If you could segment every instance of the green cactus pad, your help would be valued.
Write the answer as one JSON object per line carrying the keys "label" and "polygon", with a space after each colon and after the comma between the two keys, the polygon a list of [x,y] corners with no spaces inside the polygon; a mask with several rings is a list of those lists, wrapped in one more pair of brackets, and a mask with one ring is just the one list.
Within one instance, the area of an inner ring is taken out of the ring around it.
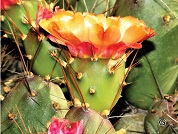
{"label": "green cactus pad", "polygon": [[145,120],[145,124],[144,122],[145,129],[147,133],[156,134],[158,133],[163,134],[177,134],[178,132],[178,120],[177,113],[178,107],[176,106],[178,101],[178,94],[173,94],[175,95],[168,96],[164,98],[168,98],[168,100],[160,100],[155,103],[152,107],[152,108],[148,114],[146,115]]}
{"label": "green cactus pad", "polygon": [[[111,108],[115,105],[117,101],[120,97],[121,89],[119,91],[119,88],[124,78],[125,72],[125,63],[123,60],[117,68],[114,73],[109,73],[108,68],[109,60],[101,59],[96,60],[98,61],[92,61],[89,59],[85,59],[75,58],[73,62],[66,69],[68,87],[71,94],[73,98],[79,98],[81,102],[85,102],[90,104],[91,108],[92,108],[97,111],[101,112],[104,110],[111,110]],[[76,76],[82,74],[81,78],[77,78],[78,76]],[[116,98],[114,97],[117,96]]]}
{"label": "green cactus pad", "polygon": [[83,120],[84,125],[83,132],[84,130],[83,134],[96,134],[94,133],[101,134],[116,134],[116,132],[109,120],[104,118],[101,116],[95,111],[90,108],[79,107],[75,107],[71,109],[70,109],[68,113],[67,113],[65,118],[70,120],[72,122],[70,123],[78,121]]}
{"label": "green cactus pad", "polygon": [[[27,37],[24,41],[24,46],[27,55],[31,55],[32,57],[31,61],[33,72],[41,76],[46,76],[48,75],[52,77],[52,78],[59,77],[59,78],[63,77],[63,74],[60,66],[57,62],[57,61],[52,58],[51,53],[52,51],[57,52],[58,55],[59,53],[59,47],[58,49],[50,44],[49,40],[46,39],[48,38],[45,38],[40,41],[38,39],[38,35],[34,31],[30,31],[27,36]],[[62,58],[62,56],[59,57]]]}
{"label": "green cactus pad", "polygon": [[[17,35],[21,37],[22,36],[21,33],[26,34],[28,33],[31,27],[31,25],[29,24],[24,23],[24,22],[33,21],[35,22],[36,18],[36,14],[38,9],[38,1],[36,0],[25,0],[22,4],[18,5],[19,4],[16,4],[8,9],[8,10],[2,11],[2,15],[4,15],[4,21],[2,21],[2,27],[5,32],[9,32],[11,33],[9,26],[11,26],[12,31]],[[11,37],[10,35],[9,37]]]}
{"label": "green cactus pad", "polygon": [[32,78],[27,78],[28,84],[26,83],[24,79],[13,88],[11,92],[7,95],[5,99],[2,103],[1,128],[1,132],[4,134],[8,134],[12,133],[16,134],[21,133],[28,133],[31,131],[32,133],[41,132],[46,132],[47,130],[46,125],[51,119],[54,116],[61,118],[63,118],[68,110],[67,101],[66,101],[61,89],[56,85],[52,83],[44,81],[42,78],[36,76]]}
{"label": "green cactus pad", "polygon": [[[154,98],[161,97],[158,89],[160,89],[163,94],[170,94],[174,92],[177,86],[178,66],[176,59],[178,58],[177,52],[178,48],[177,44],[178,40],[177,36],[178,34],[178,20],[174,15],[178,16],[177,2],[174,1],[164,0],[164,3],[160,1],[148,0],[137,1],[129,0],[125,1],[119,0],[117,1],[118,9],[116,15],[124,16],[131,15],[143,20],[149,27],[153,28],[156,32],[156,36],[149,40],[143,43],[143,49],[141,49],[138,56],[137,61],[141,61],[141,63],[131,71],[128,77],[127,82],[132,82],[132,84],[126,88],[124,96],[125,96],[128,102],[137,107],[144,109],[149,109],[150,105],[154,103]],[[157,79],[155,81],[154,75]],[[170,8],[172,11],[171,13]]]}
{"label": "green cactus pad", "polygon": [[85,2],[81,0],[79,1],[78,1],[75,7],[75,10],[81,12],[86,12],[88,9],[88,12],[92,12],[98,14],[107,13],[107,15],[111,15],[110,14],[114,8],[114,3],[115,5],[116,0],[109,1],[97,0],[85,0],[86,3],[83,3]]}

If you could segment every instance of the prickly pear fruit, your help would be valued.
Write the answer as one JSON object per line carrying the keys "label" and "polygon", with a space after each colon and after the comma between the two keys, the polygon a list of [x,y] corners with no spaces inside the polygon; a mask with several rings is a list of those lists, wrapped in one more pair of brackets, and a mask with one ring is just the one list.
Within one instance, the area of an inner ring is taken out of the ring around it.
{"label": "prickly pear fruit", "polygon": [[37,76],[33,76],[32,78],[25,78],[20,81],[12,90],[6,97],[2,103],[1,128],[1,132],[5,134],[14,133],[27,133],[46,132],[47,130],[46,125],[51,119],[54,116],[58,117],[63,118],[68,110],[67,102],[60,88],[56,85],[50,82],[46,82],[41,78]]}
{"label": "prickly pear fruit", "polygon": [[79,121],[83,120],[83,133],[86,134],[96,133],[101,134],[107,133],[108,134],[115,134],[116,132],[109,120],[104,118],[95,111],[90,108],[85,107],[81,106],[76,106],[78,107],[74,107],[69,110],[65,117],[65,119],[71,120],[69,121],[72,122],[70,123]]}
{"label": "prickly pear fruit", "polygon": [[175,16],[178,16],[177,4],[176,0],[171,2],[168,0],[161,1],[147,0],[129,0],[125,1],[119,0],[117,2],[118,8],[116,14],[122,16],[131,15],[143,20],[151,27],[156,30],[156,36],[148,41],[143,42],[143,47],[140,51],[138,55],[137,61],[142,61],[139,65],[132,70],[128,76],[127,82],[133,82],[126,89],[124,95],[129,103],[143,109],[148,109],[154,102],[154,98],[162,98],[162,95],[167,94],[172,94],[175,90],[177,86],[178,67],[177,60],[177,45],[178,39],[176,36],[178,33],[178,18]]}

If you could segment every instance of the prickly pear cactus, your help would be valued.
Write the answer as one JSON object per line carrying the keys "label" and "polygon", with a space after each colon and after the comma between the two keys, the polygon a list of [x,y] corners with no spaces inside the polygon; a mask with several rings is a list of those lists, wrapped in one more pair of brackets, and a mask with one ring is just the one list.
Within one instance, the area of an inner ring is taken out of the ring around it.
{"label": "prickly pear cactus", "polygon": [[19,133],[27,133],[46,132],[47,128],[47,123],[50,122],[51,118],[54,116],[62,118],[64,117],[68,110],[67,102],[65,98],[61,89],[56,85],[50,82],[48,82],[41,78],[37,76],[31,76],[31,78],[25,78],[20,81],[5,98],[2,102],[2,104],[1,111],[2,109],[1,119],[2,123],[1,124],[1,132],[5,134],[14,133],[18,134]]}
{"label": "prickly pear cactus", "polygon": [[178,105],[178,92],[174,93],[176,94],[165,96],[165,99],[167,100],[158,100],[152,107],[148,114],[146,115],[145,120],[145,129],[147,133],[158,134],[156,133],[166,134],[170,133],[171,134],[176,134],[178,131],[178,119],[177,115]]}
{"label": "prickly pear cactus", "polygon": [[79,0],[79,2],[78,0],[75,6],[75,10],[81,12],[90,12],[98,14],[106,14],[107,16],[111,16],[110,15],[112,11],[115,7],[114,5],[116,1],[116,0],[109,1],[97,0],[98,1],[94,0],[86,1]]}
{"label": "prickly pear cactus", "polygon": [[[55,59],[52,58],[53,53],[54,54],[58,54],[59,56],[59,58],[63,59],[65,58],[61,55],[60,48],[57,48],[51,45],[50,43],[44,35],[40,35],[34,31],[32,29],[27,35],[26,39],[24,41],[24,47],[29,58],[31,64],[31,68],[34,72],[35,73],[43,77],[48,76],[50,77],[48,78],[54,78],[58,77],[59,81],[61,80],[62,82],[63,74],[60,66]],[[40,37],[41,36],[43,37]]]}
{"label": "prickly pear cactus", "polygon": [[[63,118],[68,109],[66,100],[60,88],[53,84],[53,80],[64,84],[70,93],[70,98],[74,103],[74,107],[70,109],[65,118],[74,123],[83,120],[84,124],[84,133],[116,133],[112,125],[107,118],[110,116],[110,112],[121,96],[122,89],[126,84],[125,80],[129,72],[137,63],[133,64],[134,59],[131,55],[135,49],[141,49],[138,53],[137,61],[143,60],[138,67],[133,68],[127,80],[127,82],[133,82],[126,89],[124,95],[131,104],[143,109],[158,108],[154,115],[149,113],[145,120],[145,128],[146,132],[155,132],[149,130],[154,127],[157,133],[155,122],[150,118],[155,117],[156,121],[164,115],[159,113],[162,110],[166,113],[165,105],[158,106],[157,99],[162,103],[166,94],[174,93],[178,72],[176,60],[176,43],[178,40],[172,35],[177,35],[178,28],[177,17],[176,1],[168,2],[168,0],[164,1],[144,0],[129,0],[125,1],[119,0],[106,1],[100,0],[76,0],[70,1],[43,0],[21,1],[14,3],[8,7],[1,7],[3,16],[1,16],[2,24],[2,29],[10,36],[7,36],[14,39],[24,66],[26,71],[32,71],[36,74],[45,77],[45,80],[37,76],[30,78],[23,79],[20,83],[16,85],[10,93],[2,99],[2,133],[26,133],[47,132],[46,124],[51,120],[52,116]],[[117,134],[125,133],[126,129],[121,126]],[[148,41],[144,42],[143,41],[155,35],[154,28],[156,31],[156,37]],[[78,105],[74,102],[79,99],[83,106]],[[19,44],[26,50],[24,54],[20,49]],[[24,56],[28,58],[29,61],[24,60]],[[131,62],[127,58],[131,56]],[[105,115],[104,119],[100,114]],[[67,130],[71,128],[66,126]],[[129,62],[129,66],[125,63]],[[158,9],[160,11],[155,13]],[[150,128],[150,122],[152,123]],[[115,15],[115,17],[110,16]]]}
{"label": "prickly pear cactus", "polygon": [[94,110],[102,112],[102,111],[107,109],[108,110],[112,109],[112,108],[120,97],[120,92],[118,96],[117,97],[117,93],[119,88],[123,84],[122,82],[124,78],[125,74],[125,62],[120,63],[120,66],[116,69],[114,73],[110,72],[110,70],[109,69],[116,65],[114,63],[113,65],[109,63],[109,60],[101,59],[92,62],[90,59],[85,59],[75,58],[74,60],[66,70],[67,78],[69,87],[69,91],[71,92],[73,98],[77,98],[84,102],[89,103],[90,105]]}
{"label": "prickly pear cactus", "polygon": [[[35,26],[36,12],[37,14],[38,7],[38,3],[40,3],[36,0],[30,0],[32,1],[27,0],[23,1],[19,0],[20,1],[14,1],[14,3],[10,6],[6,6],[5,2],[2,2],[1,8],[2,12],[1,24],[4,31],[12,38],[11,34],[12,32],[16,34],[14,35],[17,36],[19,38],[24,39],[29,31],[31,27]],[[8,0],[7,3],[10,3]]]}
{"label": "prickly pear cactus", "polygon": [[137,60],[140,64],[132,70],[129,75],[127,81],[132,83],[126,88],[124,96],[126,97],[127,101],[136,106],[140,108],[147,109],[154,103],[154,98],[163,98],[163,94],[171,94],[176,90],[177,84],[178,69],[177,58],[178,57],[177,53],[178,45],[177,47],[178,38],[174,35],[178,35],[178,10],[177,6],[178,2],[174,1],[164,0],[164,2],[160,0],[156,1],[152,0],[130,0],[126,1],[118,0],[117,3],[118,6],[116,14],[122,16],[131,15],[139,18],[143,20],[156,31],[156,36],[148,41],[143,43],[143,47],[140,51]]}
{"label": "prickly pear cactus", "polygon": [[[48,38],[57,44],[61,44],[68,47],[69,52],[64,52],[66,65],[64,67],[65,72],[64,77],[73,101],[76,97],[85,103],[86,102],[90,104],[93,109],[101,112],[104,110],[111,110],[118,100],[120,98],[121,90],[124,85],[124,81],[126,77],[128,72],[127,72],[125,76],[125,63],[126,59],[131,52],[126,50],[130,49],[138,49],[142,47],[140,42],[151,37],[155,34],[153,29],[147,27],[143,21],[137,19],[130,16],[121,18],[119,17],[107,17],[103,14],[96,15],[96,14],[67,11],[61,9],[55,9],[55,10],[50,17],[45,15],[51,11],[44,10],[40,11],[44,15],[41,19],[39,23],[40,26],[49,33]],[[138,32],[141,34],[137,36],[133,36],[133,34]],[[57,59],[60,59],[60,57],[53,56]],[[62,65],[61,61],[58,62]],[[127,38],[128,35],[131,38]]]}
{"label": "prickly pear cactus", "polygon": [[105,133],[110,134],[116,134],[116,132],[109,120],[104,118],[95,111],[90,108],[89,108],[78,106],[79,107],[74,107],[71,109],[69,111],[66,115],[65,119],[69,119],[72,122],[76,122],[82,120],[83,120],[83,131],[84,129],[83,133],[86,134],[98,133],[101,134]]}

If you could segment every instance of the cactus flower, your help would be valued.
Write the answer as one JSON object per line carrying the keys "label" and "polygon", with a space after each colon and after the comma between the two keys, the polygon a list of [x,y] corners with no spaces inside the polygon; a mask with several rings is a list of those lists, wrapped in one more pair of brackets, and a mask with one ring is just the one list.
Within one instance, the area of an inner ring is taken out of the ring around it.
{"label": "cactus flower", "polygon": [[18,2],[18,0],[1,0],[0,9],[2,10],[6,10],[11,6],[12,6]]}
{"label": "cactus flower", "polygon": [[142,47],[141,42],[155,35],[155,33],[153,29],[147,27],[143,21],[133,17],[129,16],[121,18],[122,17],[109,17],[107,18],[102,14],[82,13],[79,12],[75,13],[71,11],[59,10],[54,12],[53,16],[49,19],[43,18],[39,23],[41,27],[50,33],[49,38],[56,43],[64,45],[68,47],[71,54],[74,56],[81,58],[93,58],[91,57],[106,59],[110,58],[114,59],[118,59],[124,54],[126,50],[130,48],[139,49]]}
{"label": "cactus flower", "polygon": [[74,122],[70,124],[70,121],[66,119],[63,119],[55,118],[55,116],[52,120],[52,122],[49,127],[48,132],[48,134],[82,134],[83,130],[83,120],[82,120],[78,122]]}
{"label": "cactus flower", "polygon": [[43,7],[43,6],[39,4],[38,7],[37,17],[36,22],[38,26],[40,21],[40,20],[45,18],[46,19],[48,20],[49,19],[53,16],[52,12],[48,9]]}

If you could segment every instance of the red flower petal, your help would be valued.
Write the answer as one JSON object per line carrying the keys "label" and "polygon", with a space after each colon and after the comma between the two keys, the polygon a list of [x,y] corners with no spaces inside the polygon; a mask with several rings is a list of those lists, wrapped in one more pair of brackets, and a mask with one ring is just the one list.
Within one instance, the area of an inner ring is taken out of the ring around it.
{"label": "red flower petal", "polygon": [[95,56],[97,52],[97,48],[94,47],[93,44],[92,44],[88,42],[83,42],[81,43],[77,46],[72,46],[68,45],[69,50],[72,55],[80,58],[85,58],[94,57]]}
{"label": "red flower petal", "polygon": [[1,0],[0,9],[2,10],[6,10],[11,6],[15,5],[17,2],[17,0]]}
{"label": "red flower petal", "polygon": [[101,53],[100,58],[108,59],[109,58],[115,59],[119,58],[124,54],[128,47],[127,47],[125,43],[119,42],[121,43],[111,45],[109,46],[105,49],[103,49],[105,50]]}
{"label": "red flower petal", "polygon": [[38,5],[38,9],[36,23],[39,25],[40,20],[44,19],[49,20],[53,15],[53,13],[48,9],[41,6],[43,5]]}

